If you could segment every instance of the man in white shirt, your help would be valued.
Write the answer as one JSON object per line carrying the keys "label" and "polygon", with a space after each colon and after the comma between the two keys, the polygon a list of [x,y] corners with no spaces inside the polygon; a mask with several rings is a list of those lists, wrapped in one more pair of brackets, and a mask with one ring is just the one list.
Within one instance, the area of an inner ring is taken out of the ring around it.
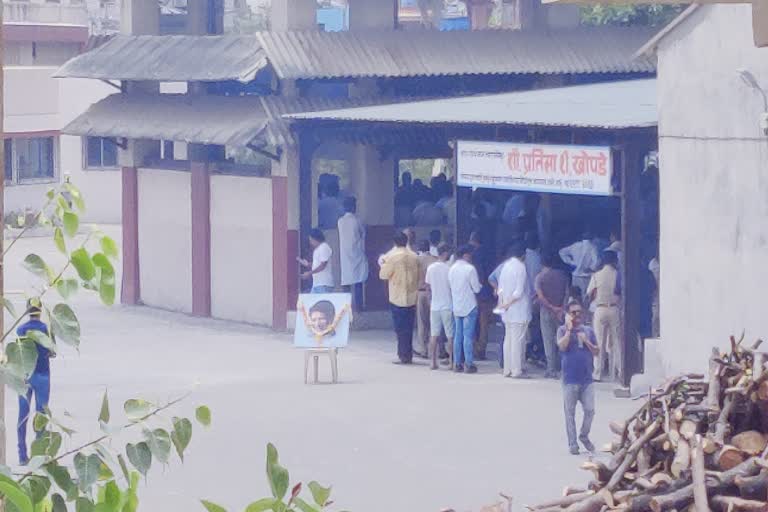
{"label": "man in white shirt", "polygon": [[459,248],[456,253],[456,261],[449,271],[449,281],[454,319],[454,372],[464,372],[466,367],[466,373],[477,373],[477,368],[474,364],[474,340],[478,314],[478,305],[476,296],[481,290],[481,286],[476,268],[472,263],[472,246],[466,245]]}
{"label": "man in white shirt", "polygon": [[587,303],[587,291],[592,275],[598,268],[600,261],[598,251],[592,240],[591,233],[585,232],[581,241],[576,242],[569,246],[562,248],[559,252],[562,261],[573,268],[572,275],[572,284],[580,289],[582,302]]}
{"label": "man in white shirt", "polygon": [[435,229],[429,232],[429,241],[430,247],[429,251],[431,255],[435,257],[439,257],[439,246],[441,245],[442,235],[441,231],[439,229]]}
{"label": "man in white shirt", "polygon": [[330,261],[333,252],[330,246],[326,243],[324,233],[319,229],[311,229],[309,238],[310,244],[313,249],[313,254],[311,263],[303,259],[299,261],[302,266],[309,269],[301,275],[302,279],[312,279],[312,286],[311,293],[331,293],[334,289],[334,283],[332,269]]}
{"label": "man in white shirt", "polygon": [[443,333],[446,337],[449,356],[453,351],[452,347],[454,336],[454,320],[452,312],[452,304],[449,277],[450,266],[448,262],[451,254],[451,248],[446,244],[440,244],[438,251],[439,260],[431,264],[427,269],[425,281],[429,288],[431,294],[430,315],[430,338],[429,353],[432,363],[431,368],[435,371],[438,367],[437,363],[438,357],[438,340]]}
{"label": "man in white shirt", "polygon": [[499,299],[499,309],[505,326],[504,351],[504,366],[503,373],[505,377],[524,378],[524,360],[527,328],[531,318],[531,299],[526,269],[524,262],[525,256],[525,250],[522,244],[517,244],[511,250],[511,257],[504,266],[498,281]]}
{"label": "man in white shirt", "polygon": [[339,244],[340,248],[341,285],[352,294],[352,304],[356,310],[363,310],[363,283],[368,279],[369,269],[365,251],[365,229],[356,215],[356,198],[347,196],[344,200],[345,213],[338,221]]}

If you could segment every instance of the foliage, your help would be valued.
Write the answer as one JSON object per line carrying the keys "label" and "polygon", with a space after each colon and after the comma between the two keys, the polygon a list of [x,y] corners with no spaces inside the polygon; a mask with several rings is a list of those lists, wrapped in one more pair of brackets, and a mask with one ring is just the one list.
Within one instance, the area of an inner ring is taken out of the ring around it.
{"label": "foliage", "polygon": [[[98,419],[101,435],[77,445],[75,430],[68,426],[70,415],[58,419],[48,410],[31,418],[36,436],[30,450],[31,458],[21,474],[13,474],[8,467],[0,466],[0,492],[8,512],[136,512],[139,503],[137,492],[140,475],[146,476],[153,463],[168,464],[173,450],[182,462],[192,437],[192,422],[186,418],[163,419],[162,414],[187,396],[162,404],[156,404],[140,399],[127,400],[123,408],[128,421],[115,423],[106,391],[102,399]],[[54,230],[53,242],[65,261],[57,266],[44,260],[39,254],[28,254],[23,261],[23,267],[37,279],[28,304],[41,310],[42,318],[50,327],[50,336],[38,331],[29,331],[25,337],[16,340],[16,329],[26,317],[28,310],[17,314],[11,301],[1,297],[3,306],[14,319],[0,340],[5,346],[0,366],[0,378],[17,393],[25,394],[28,387],[27,381],[35,368],[38,355],[36,343],[57,354],[60,342],[80,350],[81,327],[77,315],[66,301],[81,289],[97,294],[105,305],[113,304],[115,297],[115,263],[119,252],[115,241],[95,229],[79,239],[80,217],[85,208],[83,197],[75,186],[68,182],[48,191],[45,205],[8,245],[3,254],[7,254],[31,225],[48,225]],[[117,449],[115,437],[128,430],[141,431],[140,441],[127,444],[123,450]],[[196,412],[197,422],[206,427],[210,425],[211,415],[209,408],[201,405]],[[77,446],[64,451],[62,446]]]}
{"label": "foliage", "polygon": [[[288,470],[280,465],[277,450],[271,443],[267,445],[266,464],[266,473],[272,496],[263,498],[253,502],[245,508],[245,512],[320,512],[329,508],[334,503],[330,498],[332,488],[322,486],[317,481],[312,481],[307,484],[312,499],[308,501],[301,496],[305,486],[300,482],[291,487]],[[227,512],[226,508],[206,500],[201,501],[207,512]]]}
{"label": "foliage", "polygon": [[665,25],[674,19],[686,8],[688,4],[657,4],[627,5],[598,4],[581,7],[581,14],[582,23],[590,25],[648,26],[660,26]]}

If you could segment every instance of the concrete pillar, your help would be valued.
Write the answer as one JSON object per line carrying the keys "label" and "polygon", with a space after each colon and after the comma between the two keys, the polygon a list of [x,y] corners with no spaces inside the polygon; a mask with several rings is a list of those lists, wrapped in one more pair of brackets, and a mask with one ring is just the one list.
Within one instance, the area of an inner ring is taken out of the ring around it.
{"label": "concrete pillar", "polygon": [[272,214],[273,260],[273,316],[272,327],[277,330],[285,330],[287,326],[287,313],[295,305],[298,292],[297,270],[299,210],[298,171],[298,149],[292,145],[285,149],[280,161],[272,163],[272,198],[273,210]]}
{"label": "concrete pillar", "polygon": [[201,162],[191,162],[190,166],[191,174],[191,240],[192,252],[191,256],[192,268],[192,314],[196,316],[211,316],[211,287],[210,196],[210,173],[208,164]]}
{"label": "concrete pillar", "polygon": [[186,34],[192,35],[223,34],[223,0],[188,0],[187,4],[186,27]]}
{"label": "concrete pillar", "polygon": [[391,29],[395,28],[397,20],[397,2],[394,0],[350,0],[350,30]]}
{"label": "concrete pillar", "polygon": [[121,0],[121,13],[120,17],[121,29],[121,34],[134,35],[158,35],[160,30],[160,13],[159,2],[152,0]]}
{"label": "concrete pillar", "polygon": [[317,4],[316,0],[281,0],[272,2],[270,13],[270,22],[271,30],[276,31],[299,30],[307,30],[317,28]]}

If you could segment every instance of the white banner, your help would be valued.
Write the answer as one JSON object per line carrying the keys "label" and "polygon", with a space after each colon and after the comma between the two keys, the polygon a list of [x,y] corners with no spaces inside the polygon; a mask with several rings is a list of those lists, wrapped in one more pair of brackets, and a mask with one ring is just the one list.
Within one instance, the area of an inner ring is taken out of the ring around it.
{"label": "white banner", "polygon": [[459,186],[478,188],[490,188],[552,193],[608,196],[612,194],[611,180],[613,165],[610,147],[565,145],[527,144],[491,142],[457,141],[457,170]]}

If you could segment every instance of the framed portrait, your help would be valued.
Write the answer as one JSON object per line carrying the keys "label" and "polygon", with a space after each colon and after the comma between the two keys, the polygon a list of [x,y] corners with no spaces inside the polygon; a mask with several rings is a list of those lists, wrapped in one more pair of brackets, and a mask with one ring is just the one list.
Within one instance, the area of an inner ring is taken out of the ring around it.
{"label": "framed portrait", "polygon": [[347,293],[330,293],[326,294],[301,294],[298,299],[294,342],[295,346],[301,348],[337,348],[347,346],[352,315],[351,302],[351,295]]}

